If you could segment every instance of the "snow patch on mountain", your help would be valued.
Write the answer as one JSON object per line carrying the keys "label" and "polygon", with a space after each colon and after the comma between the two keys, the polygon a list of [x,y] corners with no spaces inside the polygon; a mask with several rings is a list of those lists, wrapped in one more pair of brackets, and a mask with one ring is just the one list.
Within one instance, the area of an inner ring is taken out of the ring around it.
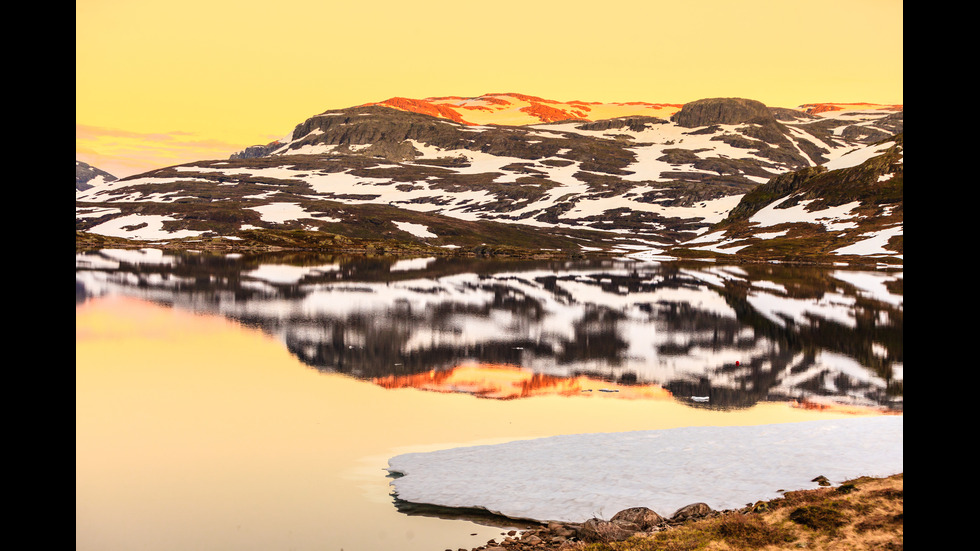
{"label": "snow patch on mountain", "polygon": [[763,227],[767,227],[785,223],[799,222],[821,224],[829,231],[837,231],[853,227],[855,223],[847,221],[852,217],[851,211],[860,206],[859,202],[853,202],[838,206],[810,212],[805,208],[814,201],[801,201],[795,206],[788,208],[778,208],[783,201],[779,201],[769,205],[762,209],[750,218],[749,222]]}
{"label": "snow patch on mountain", "polygon": [[164,229],[164,222],[177,220],[171,216],[157,215],[129,214],[100,224],[89,230],[93,234],[136,240],[178,239],[190,237],[198,237],[206,232],[202,231],[186,230],[168,231]]}
{"label": "snow patch on mountain", "polygon": [[394,224],[401,230],[411,234],[417,237],[426,238],[435,238],[439,236],[429,231],[427,226],[420,224],[405,222],[393,221]]}
{"label": "snow patch on mountain", "polygon": [[[884,247],[892,237],[903,235],[904,228],[901,226],[896,226],[878,231],[861,234],[866,238],[854,244],[836,249],[832,253],[839,255],[884,256],[895,256],[894,252],[889,250]],[[897,255],[900,258],[904,255]]]}
{"label": "snow patch on mountain", "polygon": [[858,148],[828,162],[823,165],[829,170],[848,168],[857,166],[871,158],[878,155],[896,145],[894,141],[890,141],[869,147]]}
{"label": "snow patch on mountain", "polygon": [[340,219],[310,212],[305,209],[297,203],[281,202],[283,203],[271,203],[264,205],[249,208],[258,212],[264,222],[283,223],[304,218],[314,218],[322,221],[331,222],[340,222]]}

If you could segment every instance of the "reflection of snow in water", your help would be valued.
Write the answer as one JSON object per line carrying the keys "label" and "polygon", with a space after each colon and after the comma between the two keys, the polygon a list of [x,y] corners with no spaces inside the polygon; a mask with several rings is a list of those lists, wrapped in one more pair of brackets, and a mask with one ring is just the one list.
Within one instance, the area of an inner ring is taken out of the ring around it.
{"label": "reflection of snow in water", "polygon": [[339,265],[335,264],[315,266],[296,266],[276,264],[263,264],[254,270],[242,274],[252,278],[271,283],[289,283],[291,284],[300,282],[304,277],[318,275],[327,272],[332,272],[339,269]]}
{"label": "reflection of snow in water", "polygon": [[876,272],[865,272],[837,271],[832,274],[837,279],[854,285],[862,296],[894,305],[899,306],[903,305],[903,296],[894,294],[886,288],[886,283],[903,279],[903,273],[886,272],[882,273]]}
{"label": "reflection of snow in water", "polygon": [[827,293],[818,299],[798,299],[759,292],[748,295],[748,302],[761,313],[776,324],[785,327],[787,318],[795,323],[809,324],[811,318],[816,318],[833,321],[853,328],[856,324],[852,307],[856,302],[854,298],[837,293]]}
{"label": "reflection of snow in water", "polygon": [[[843,283],[815,298],[792,298],[782,280],[752,279],[742,267],[709,265],[702,269],[682,269],[669,278],[658,266],[621,261],[604,267],[500,272],[485,276],[471,273],[380,282],[347,281],[351,271],[335,263],[304,266],[268,263],[244,271],[235,284],[252,292],[243,297],[231,290],[216,290],[205,294],[179,290],[182,279],[167,273],[103,272],[124,262],[168,266],[175,257],[136,251],[121,253],[108,251],[101,255],[78,254],[76,278],[92,295],[120,292],[259,323],[289,346],[313,358],[318,347],[330,349],[339,334],[345,346],[369,346],[383,334],[388,354],[426,358],[435,350],[454,351],[448,362],[485,359],[469,353],[481,348],[516,351],[507,359],[539,373],[566,377],[585,372],[613,377],[631,373],[642,383],[666,384],[673,381],[709,378],[712,387],[742,388],[760,373],[777,372],[769,381],[770,391],[797,396],[801,387],[864,399],[886,388],[889,383],[852,358],[832,349],[816,349],[812,355],[777,358],[773,351],[780,348],[757,323],[745,324],[725,286],[737,285],[746,289],[744,304],[782,330],[791,331],[814,324],[835,323],[847,328],[856,328],[858,295],[879,299],[883,305],[877,316],[879,327],[889,324],[889,304],[901,310],[901,298],[888,293],[884,284],[902,273],[834,271],[831,275]],[[428,258],[395,260],[385,271],[391,273],[426,270],[438,259]],[[888,361],[888,349],[878,342],[873,354]],[[893,381],[901,378],[902,365],[896,363]],[[432,364],[433,370],[450,366]]]}
{"label": "reflection of snow in water", "polygon": [[607,518],[628,507],[645,506],[667,517],[686,505],[703,501],[716,510],[735,509],[751,502],[782,497],[779,491],[818,488],[813,479],[822,474],[835,485],[859,476],[887,476],[903,472],[903,417],[883,416],[753,426],[699,427],[618,433],[568,435],[490,445],[400,455],[389,459],[389,470],[405,474],[392,482],[400,500],[454,507],[478,507],[510,517],[581,522],[595,516]]}

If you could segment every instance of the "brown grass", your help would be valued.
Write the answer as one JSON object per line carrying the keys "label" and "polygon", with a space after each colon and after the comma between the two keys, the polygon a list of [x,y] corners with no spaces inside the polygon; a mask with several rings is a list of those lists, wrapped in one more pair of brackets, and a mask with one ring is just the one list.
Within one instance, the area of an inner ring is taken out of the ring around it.
{"label": "brown grass", "polygon": [[853,550],[902,550],[904,545],[904,526],[903,513],[904,487],[903,474],[882,479],[858,478],[835,488],[788,492],[784,497],[743,509],[692,522],[647,536],[637,536],[622,542],[590,544],[583,548],[588,551],[628,551],[761,550],[772,551],[784,549]]}

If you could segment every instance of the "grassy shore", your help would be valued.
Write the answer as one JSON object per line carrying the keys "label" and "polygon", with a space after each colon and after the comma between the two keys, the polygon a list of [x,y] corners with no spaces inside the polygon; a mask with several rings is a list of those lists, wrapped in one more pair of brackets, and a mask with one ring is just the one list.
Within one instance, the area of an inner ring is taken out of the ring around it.
{"label": "grassy shore", "polygon": [[813,549],[818,550],[895,551],[904,549],[904,474],[884,478],[861,477],[833,487],[785,492],[781,498],[749,504],[737,510],[711,511],[697,518],[664,520],[644,530],[634,524],[635,531],[615,537],[616,529],[602,532],[582,529],[590,523],[548,523],[547,527],[527,530],[520,534],[515,531],[508,532],[502,541],[493,540],[471,551],[767,551]]}
{"label": "grassy shore", "polygon": [[580,548],[586,551],[655,551],[820,549],[825,550],[902,550],[904,543],[903,503],[904,499],[904,476],[900,474],[886,478],[860,478],[833,488],[787,492],[782,498],[758,503],[745,509],[695,521],[649,535],[635,536],[623,542],[589,543]]}

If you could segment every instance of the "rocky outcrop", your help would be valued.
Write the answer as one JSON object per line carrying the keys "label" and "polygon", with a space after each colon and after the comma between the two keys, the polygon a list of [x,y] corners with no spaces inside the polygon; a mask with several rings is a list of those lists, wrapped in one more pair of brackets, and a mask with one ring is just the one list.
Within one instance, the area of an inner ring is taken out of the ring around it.
{"label": "rocky outcrop", "polygon": [[281,148],[283,144],[278,141],[275,141],[265,145],[256,145],[250,146],[239,152],[230,155],[229,159],[248,159],[264,157]]}
{"label": "rocky outcrop", "polygon": [[755,123],[763,124],[776,122],[775,117],[768,107],[759,101],[740,98],[709,98],[694,101],[684,105],[681,110],[672,116],[671,120],[680,126],[688,128],[694,128],[716,124],[730,124]]}
{"label": "rocky outcrop", "polygon": [[670,121],[661,118],[648,116],[627,116],[601,120],[580,125],[575,128],[580,130],[597,131],[602,131],[614,129],[627,128],[635,132],[640,132],[653,125],[662,124],[666,124]]}
{"label": "rocky outcrop", "polygon": [[775,107],[771,107],[770,109],[776,120],[792,122],[795,121],[807,121],[816,120],[817,117],[799,109],[795,109]]}

